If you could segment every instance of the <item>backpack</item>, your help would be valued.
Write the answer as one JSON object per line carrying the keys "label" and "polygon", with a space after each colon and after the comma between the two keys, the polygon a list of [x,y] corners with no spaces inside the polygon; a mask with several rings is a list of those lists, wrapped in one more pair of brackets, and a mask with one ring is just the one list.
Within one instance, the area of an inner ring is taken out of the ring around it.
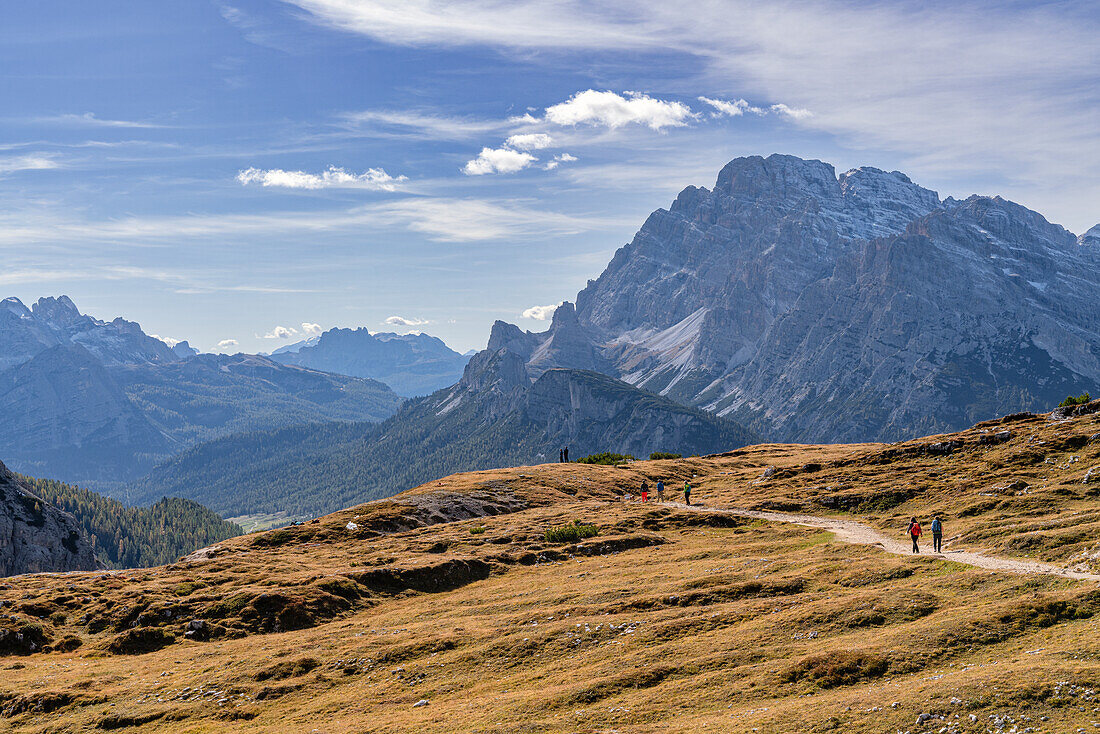
{"label": "backpack", "polygon": [[942,527],[941,523],[938,519],[934,519],[932,523],[931,528],[933,534],[942,534]]}
{"label": "backpack", "polygon": [[909,531],[912,536],[917,537],[921,535],[922,531],[919,522],[914,522],[909,526]]}

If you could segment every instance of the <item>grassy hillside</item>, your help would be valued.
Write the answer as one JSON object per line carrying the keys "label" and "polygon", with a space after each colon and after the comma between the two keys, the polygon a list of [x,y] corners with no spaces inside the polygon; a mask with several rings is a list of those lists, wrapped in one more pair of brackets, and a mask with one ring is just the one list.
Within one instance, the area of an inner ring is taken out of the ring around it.
{"label": "grassy hillside", "polygon": [[[159,732],[258,731],[393,732],[926,732],[1092,731],[1100,673],[1100,582],[1048,573],[995,571],[961,562],[963,549],[1095,573],[1100,521],[1100,482],[1084,481],[1100,461],[1100,401],[1075,417],[1019,416],[964,432],[892,445],[758,445],[715,457],[636,462],[623,467],[555,464],[454,475],[389,500],[362,505],[298,526],[237,538],[174,565],[135,573],[24,577],[7,580],[1,629],[20,630],[47,653],[0,632],[10,662],[0,688],[4,725],[20,733],[146,726]],[[899,555],[814,528],[714,511],[623,501],[643,479],[695,484],[693,499],[706,507],[796,511],[860,522],[902,540],[908,517],[944,514],[946,554]],[[548,542],[546,532],[578,520],[597,527],[599,535],[573,542]]]}
{"label": "grassy hillside", "polygon": [[115,500],[95,492],[52,480],[20,476],[33,492],[46,501],[74,515],[83,529],[85,535],[95,548],[97,557],[109,568],[120,569],[154,566],[168,563],[199,548],[239,535],[243,532],[239,526],[221,519],[216,513],[193,501],[175,498],[163,498],[149,507],[127,507]]}
{"label": "grassy hillside", "polygon": [[[179,496],[194,499],[226,516],[283,511],[292,516],[316,516],[354,503],[391,495],[453,472],[549,461],[560,446],[570,445],[574,456],[632,445],[632,433],[659,430],[653,427],[677,422],[696,426],[680,443],[664,445],[660,448],[687,453],[709,452],[750,442],[754,437],[735,423],[636,389],[602,374],[568,370],[571,379],[620,409],[601,419],[557,420],[534,415],[523,407],[502,410],[490,401],[464,396],[442,411],[448,391],[407,402],[392,418],[376,426],[362,423],[325,423],[237,435],[202,444],[165,462],[131,488],[128,497],[135,502],[147,502],[158,496]],[[548,372],[535,388],[557,376]]]}

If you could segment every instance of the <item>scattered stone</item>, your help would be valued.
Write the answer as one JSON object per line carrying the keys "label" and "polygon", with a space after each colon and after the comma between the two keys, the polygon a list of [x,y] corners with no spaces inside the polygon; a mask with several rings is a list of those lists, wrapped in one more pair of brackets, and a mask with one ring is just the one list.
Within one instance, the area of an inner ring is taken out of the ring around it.
{"label": "scattered stone", "polygon": [[1098,465],[1090,468],[1086,473],[1083,479],[1083,483],[1087,484],[1096,482],[1100,482],[1100,465]]}
{"label": "scattered stone", "polygon": [[761,476],[761,479],[769,479],[775,476],[776,472],[776,467],[772,466],[767,466],[764,470]]}
{"label": "scattered stone", "polygon": [[426,699],[421,699],[414,704],[413,707],[423,707],[429,705],[429,701]]}

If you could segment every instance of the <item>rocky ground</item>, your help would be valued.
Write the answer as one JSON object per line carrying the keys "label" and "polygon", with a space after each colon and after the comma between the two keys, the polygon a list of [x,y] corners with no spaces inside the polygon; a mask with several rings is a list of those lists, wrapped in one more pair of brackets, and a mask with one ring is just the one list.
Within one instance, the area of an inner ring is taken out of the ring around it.
{"label": "rocky ground", "polygon": [[[1100,573],[1100,417],[1100,400],[1075,411],[1010,417],[959,433],[892,445],[756,446],[713,457],[639,462],[620,467],[557,464],[454,475],[386,501],[362,505],[296,526],[237,538],[159,569],[24,576],[5,580],[1,593],[0,723],[15,731],[53,732],[86,730],[344,732],[647,732],[651,731],[1048,732],[1094,731],[1100,723],[1100,589],[1095,580],[1033,571]],[[898,555],[908,518],[944,513],[946,554]],[[644,478],[677,488],[690,479],[700,509],[625,500]],[[596,536],[548,543],[545,532],[577,521],[597,527]],[[964,552],[1018,563],[991,570],[966,563]],[[786,512],[833,524],[824,529],[792,523]],[[872,536],[848,533],[856,523]]]}

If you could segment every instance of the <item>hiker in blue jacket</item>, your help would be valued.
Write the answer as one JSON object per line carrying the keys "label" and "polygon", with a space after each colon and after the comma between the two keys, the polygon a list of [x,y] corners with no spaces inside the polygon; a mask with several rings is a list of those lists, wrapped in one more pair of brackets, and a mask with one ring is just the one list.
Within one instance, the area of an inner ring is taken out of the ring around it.
{"label": "hiker in blue jacket", "polygon": [[934,552],[938,553],[942,553],[942,523],[940,518],[937,514],[933,520],[931,526],[933,536]]}

